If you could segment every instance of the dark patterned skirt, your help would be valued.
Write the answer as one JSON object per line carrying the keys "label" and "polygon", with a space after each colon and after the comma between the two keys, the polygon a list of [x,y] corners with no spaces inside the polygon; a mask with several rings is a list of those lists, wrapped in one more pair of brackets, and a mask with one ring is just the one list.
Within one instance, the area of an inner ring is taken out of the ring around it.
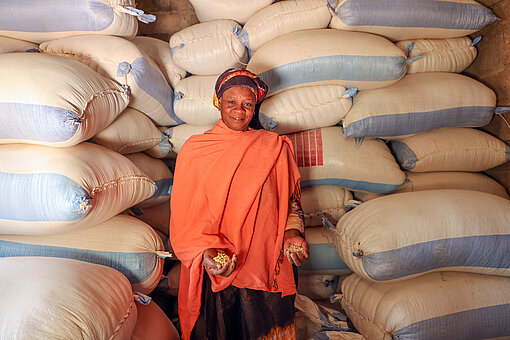
{"label": "dark patterned skirt", "polygon": [[274,293],[244,288],[238,288],[231,285],[224,290],[214,293],[211,289],[211,281],[205,271],[204,276],[200,315],[191,334],[191,340],[206,340],[277,339],[296,339],[296,333],[294,305],[295,295],[282,297],[280,293]]}

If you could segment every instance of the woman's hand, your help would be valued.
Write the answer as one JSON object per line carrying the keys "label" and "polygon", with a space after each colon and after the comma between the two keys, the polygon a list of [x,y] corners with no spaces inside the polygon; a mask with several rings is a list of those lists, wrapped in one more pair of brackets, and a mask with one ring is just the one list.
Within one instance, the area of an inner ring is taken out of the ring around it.
{"label": "woman's hand", "polygon": [[[308,259],[309,255],[309,247],[308,243],[301,235],[298,230],[286,230],[284,237],[284,246],[283,244],[284,254],[290,263],[299,266],[304,263]],[[299,252],[293,252],[288,250],[291,245],[303,248],[303,251]]]}
{"label": "woman's hand", "polygon": [[221,263],[215,261],[214,258],[220,253],[226,253],[225,249],[208,248],[210,249],[205,250],[203,254],[203,263],[205,268],[209,274],[214,275],[220,275],[226,277],[232,274],[236,267],[237,259],[237,255],[233,254],[230,262],[228,262],[222,265]]}

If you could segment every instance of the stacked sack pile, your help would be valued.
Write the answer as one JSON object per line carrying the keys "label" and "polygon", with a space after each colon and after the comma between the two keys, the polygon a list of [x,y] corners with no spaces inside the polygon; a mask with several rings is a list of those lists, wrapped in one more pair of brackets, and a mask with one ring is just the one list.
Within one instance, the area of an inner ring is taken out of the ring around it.
{"label": "stacked sack pile", "polygon": [[171,68],[162,72],[149,55],[162,62],[165,57],[151,40],[134,38],[138,25],[137,20],[151,23],[155,18],[134,7],[134,0],[116,1],[53,1],[49,3],[6,1],[2,5],[10,14],[0,19],[0,68],[3,74],[0,84],[0,160],[0,257],[2,297],[0,316],[0,338],[76,339],[179,339],[177,331],[161,309],[147,296],[160,282],[164,259],[170,256],[156,230],[146,223],[122,212],[131,207],[153,207],[168,203],[173,175],[164,162],[143,152],[162,158],[168,140],[156,126],[162,125],[166,128],[181,122],[173,113],[173,92],[165,77],[177,75]]}
{"label": "stacked sack pile", "polygon": [[[506,112],[506,108],[496,108],[495,93],[478,81],[459,74],[475,59],[477,39],[467,37],[497,19],[490,11],[474,1],[406,1],[346,0],[248,1],[210,1],[191,0],[201,22],[171,36],[170,45],[174,62],[190,74],[176,85],[174,111],[186,123],[167,130],[171,135],[179,131],[184,140],[191,134],[205,131],[218,120],[219,114],[211,102],[215,78],[228,67],[244,67],[257,74],[269,85],[269,94],[259,107],[258,118],[264,129],[287,135],[293,141],[302,178],[302,203],[306,217],[306,236],[310,246],[310,260],[300,268],[299,291],[316,300],[334,293],[340,276],[352,270],[356,273],[344,280],[342,305],[358,330],[367,338],[389,338],[393,336],[415,338],[435,338],[496,337],[510,334],[505,319],[508,279],[484,274],[505,275],[509,265],[505,251],[508,247],[508,196],[504,188],[482,172],[509,160],[509,149],[502,141],[475,128],[486,125],[496,113]],[[445,270],[475,273],[425,273]],[[329,330],[340,329],[340,324],[328,323]],[[498,320],[489,326],[484,320]],[[394,284],[380,282],[405,280]],[[489,311],[491,316],[479,317]]]}

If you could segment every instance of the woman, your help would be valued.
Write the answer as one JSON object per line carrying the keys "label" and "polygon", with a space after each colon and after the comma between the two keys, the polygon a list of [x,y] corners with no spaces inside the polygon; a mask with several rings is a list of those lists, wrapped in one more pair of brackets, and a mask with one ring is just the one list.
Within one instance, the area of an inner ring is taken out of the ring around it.
{"label": "woman", "polygon": [[[262,130],[254,130],[248,127],[256,105],[267,94],[267,86],[254,74],[243,69],[228,69],[216,81],[213,103],[220,110],[221,118],[215,127],[202,135],[192,136],[180,150],[177,160],[171,199],[170,239],[175,253],[182,263],[179,294],[179,314],[183,339],[294,339],[296,332],[294,321],[294,299],[296,291],[292,264],[299,265],[308,259],[308,244],[303,237],[303,220],[299,197],[299,173],[295,161],[291,143],[286,137]],[[217,254],[226,254],[231,261],[223,263]]]}

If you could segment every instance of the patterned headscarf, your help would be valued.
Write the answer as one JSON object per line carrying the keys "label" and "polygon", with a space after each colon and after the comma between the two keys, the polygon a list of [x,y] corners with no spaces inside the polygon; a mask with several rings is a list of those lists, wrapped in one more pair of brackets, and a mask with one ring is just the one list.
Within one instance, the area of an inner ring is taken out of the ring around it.
{"label": "patterned headscarf", "polygon": [[215,93],[213,97],[213,103],[215,107],[219,109],[219,100],[225,91],[236,86],[242,86],[251,90],[255,94],[256,103],[259,103],[265,96],[268,90],[267,85],[255,74],[247,70],[238,68],[231,68],[222,73],[217,79],[215,87]]}

